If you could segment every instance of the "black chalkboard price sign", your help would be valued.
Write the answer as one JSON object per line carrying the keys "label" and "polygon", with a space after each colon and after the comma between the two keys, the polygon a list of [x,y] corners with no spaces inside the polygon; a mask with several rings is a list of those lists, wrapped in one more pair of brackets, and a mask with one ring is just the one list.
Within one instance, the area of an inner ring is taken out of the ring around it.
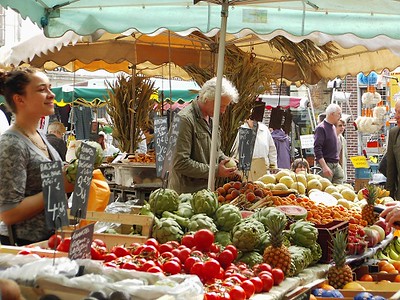
{"label": "black chalkboard price sign", "polygon": [[54,229],[57,230],[64,226],[68,225],[67,206],[67,202],[62,172],[62,165],[61,161],[55,161],[53,162],[45,162],[40,164],[43,193],[45,205],[45,213],[46,225],[50,230]]}
{"label": "black chalkboard price sign", "polygon": [[154,136],[155,142],[156,164],[156,171],[157,177],[161,177],[162,175],[163,164],[166,156],[167,151],[168,139],[168,122],[167,117],[155,117],[154,120]]}
{"label": "black chalkboard price sign", "polygon": [[239,150],[238,148],[239,156],[239,170],[245,171],[249,171],[251,167],[252,158],[253,154],[256,137],[257,133],[258,125],[256,122],[253,127],[254,128],[248,129],[250,128],[239,128]]}
{"label": "black chalkboard price sign", "polygon": [[95,158],[96,150],[95,148],[83,142],[82,141],[79,159],[76,180],[73,194],[71,211],[71,215],[77,218],[86,218],[88,195],[89,191],[93,173],[94,163]]}
{"label": "black chalkboard price sign", "polygon": [[176,144],[179,132],[181,118],[180,116],[176,114],[173,119],[171,126],[169,130],[168,139],[168,143],[165,160],[164,161],[162,171],[162,177],[164,178],[166,174],[167,171],[170,171],[171,166],[174,154],[176,148]]}
{"label": "black chalkboard price sign", "polygon": [[68,255],[71,260],[78,259],[91,259],[91,246],[93,238],[94,228],[94,222],[82,228],[76,230],[72,232],[71,238],[71,242],[69,251],[69,255]]}

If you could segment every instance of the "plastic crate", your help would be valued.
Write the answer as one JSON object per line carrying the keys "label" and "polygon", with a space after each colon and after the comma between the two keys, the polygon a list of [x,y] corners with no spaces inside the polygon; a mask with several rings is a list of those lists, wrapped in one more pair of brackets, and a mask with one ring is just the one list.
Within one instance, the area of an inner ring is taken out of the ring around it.
{"label": "plastic crate", "polygon": [[320,245],[322,249],[322,256],[320,260],[318,261],[321,263],[330,263],[332,260],[332,252],[331,248],[332,240],[332,235],[336,232],[340,230],[344,230],[347,229],[348,225],[348,221],[346,221],[336,220],[328,224],[322,225],[315,225],[318,230],[318,237],[317,241]]}
{"label": "plastic crate", "polygon": [[371,169],[369,168],[356,168],[355,171],[355,178],[358,179],[367,179],[371,178]]}

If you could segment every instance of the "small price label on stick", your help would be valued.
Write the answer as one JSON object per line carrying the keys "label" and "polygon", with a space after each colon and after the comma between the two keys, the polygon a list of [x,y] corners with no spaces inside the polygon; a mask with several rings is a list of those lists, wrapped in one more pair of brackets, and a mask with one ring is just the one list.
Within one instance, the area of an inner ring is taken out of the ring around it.
{"label": "small price label on stick", "polygon": [[43,193],[45,205],[45,214],[46,224],[47,228],[51,230],[53,229],[57,230],[64,226],[68,225],[67,206],[67,202],[62,172],[62,165],[61,161],[56,161],[52,162],[45,162],[40,164]]}
{"label": "small price label on stick", "polygon": [[71,260],[78,259],[91,259],[91,244],[93,240],[94,226],[94,222],[82,228],[76,230],[72,233],[71,238],[71,242],[69,252],[69,257]]}
{"label": "small price label on stick", "polygon": [[169,130],[168,139],[168,144],[167,148],[166,157],[163,164],[162,173],[162,178],[165,178],[167,170],[168,171],[170,171],[176,147],[176,144],[179,132],[181,118],[179,115],[175,114],[170,128]]}
{"label": "small price label on stick", "polygon": [[155,143],[156,163],[156,171],[157,177],[161,177],[162,175],[163,164],[166,156],[167,151],[168,139],[168,122],[167,117],[155,117],[154,120],[154,139]]}
{"label": "small price label on stick", "polygon": [[251,167],[252,159],[254,148],[257,132],[258,127],[258,123],[255,123],[252,129],[248,128],[239,128],[239,146],[238,150],[239,156],[239,170],[245,171],[249,171]]}
{"label": "small price label on stick", "polygon": [[93,147],[83,142],[81,145],[76,180],[73,194],[71,211],[71,215],[75,217],[84,219],[86,216],[88,195],[93,174],[94,162],[95,161],[96,149]]}

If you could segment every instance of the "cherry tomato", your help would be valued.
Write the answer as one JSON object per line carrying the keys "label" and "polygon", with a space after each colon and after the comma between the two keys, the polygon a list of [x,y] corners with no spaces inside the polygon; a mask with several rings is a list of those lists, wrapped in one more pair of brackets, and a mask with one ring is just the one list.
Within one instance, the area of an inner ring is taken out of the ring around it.
{"label": "cherry tomato", "polygon": [[174,248],[171,244],[165,243],[160,245],[159,246],[159,252],[162,253],[167,252],[171,252]]}
{"label": "cherry tomato", "polygon": [[236,259],[238,254],[237,248],[233,245],[227,245],[224,250],[228,250],[231,251],[234,256],[234,259]]}
{"label": "cherry tomato", "polygon": [[159,247],[160,246],[158,241],[154,238],[148,238],[150,239],[146,240],[145,244],[148,245],[154,246],[158,251]]}
{"label": "cherry tomato", "polygon": [[110,252],[115,254],[118,257],[122,257],[128,255],[130,255],[130,251],[124,247],[119,245],[117,246],[113,246],[110,251]]}
{"label": "cherry tomato", "polygon": [[62,237],[60,235],[54,234],[48,239],[48,247],[51,249],[56,249],[59,244],[61,243]]}
{"label": "cherry tomato", "polygon": [[90,250],[91,255],[91,259],[96,260],[103,260],[103,253],[100,252],[97,248],[97,247],[92,244]]}
{"label": "cherry tomato", "polygon": [[199,257],[203,257],[203,253],[201,251],[197,250],[191,250],[191,254],[189,255]]}
{"label": "cherry tomato", "polygon": [[208,292],[204,294],[204,299],[202,300],[218,300],[220,299],[218,293],[214,292]]}
{"label": "cherry tomato", "polygon": [[188,257],[184,263],[184,268],[186,272],[186,273],[190,273],[190,271],[195,262],[200,262],[200,258],[191,256],[189,257]]}
{"label": "cherry tomato", "polygon": [[240,273],[235,273],[231,275],[231,277],[235,277],[237,278],[242,282],[248,279],[247,278],[247,277],[243,275]]}
{"label": "cherry tomato", "polygon": [[262,264],[257,264],[253,266],[253,271],[254,271],[257,276],[260,272],[265,271],[271,272],[272,271],[272,267],[268,264],[266,263],[260,263]]}
{"label": "cherry tomato", "polygon": [[179,254],[177,256],[181,262],[185,262],[188,257],[190,256],[191,250],[187,248],[183,249],[181,249]]}
{"label": "cherry tomato", "polygon": [[177,257],[178,257],[181,251],[182,250],[180,250],[177,248],[176,248],[171,251],[174,256]]}
{"label": "cherry tomato", "polygon": [[168,260],[174,257],[174,255],[170,252],[164,252],[159,255],[163,258]]}
{"label": "cherry tomato", "polygon": [[214,241],[214,236],[213,232],[207,229],[199,229],[194,235],[194,240],[195,246],[199,249],[206,251],[208,250]]}
{"label": "cherry tomato", "polygon": [[159,254],[158,250],[154,246],[150,245],[145,245],[138,254],[142,257],[144,257],[149,259],[158,258]]}
{"label": "cherry tomato", "polygon": [[236,276],[233,276],[229,277],[225,278],[225,279],[223,283],[223,285],[229,286],[232,282],[233,285],[240,285],[242,281],[237,277]]}
{"label": "cherry tomato", "polygon": [[163,273],[162,269],[160,267],[156,266],[152,267],[147,270],[147,272],[152,273]]}
{"label": "cherry tomato", "polygon": [[274,281],[274,285],[279,285],[284,279],[285,278],[284,273],[281,269],[277,268],[273,268],[271,272],[272,273],[272,277]]}
{"label": "cherry tomato", "polygon": [[204,276],[209,279],[215,278],[219,275],[221,266],[220,267],[220,263],[216,260],[211,258],[211,259],[208,260],[204,262]]}
{"label": "cherry tomato", "polygon": [[263,283],[261,279],[262,278],[256,277],[251,277],[250,279],[253,283],[255,287],[255,293],[261,293],[263,290]]}
{"label": "cherry tomato", "polygon": [[273,286],[274,284],[273,278],[270,276],[266,274],[261,274],[263,275],[259,275],[259,276],[263,283],[263,292],[269,292]]}
{"label": "cherry tomato", "polygon": [[246,298],[246,293],[244,289],[240,286],[235,286],[231,288],[229,292],[230,298],[233,300],[245,300]]}
{"label": "cherry tomato", "polygon": [[140,271],[147,271],[152,267],[156,267],[156,263],[154,261],[150,260],[146,261],[140,268]]}
{"label": "cherry tomato", "polygon": [[63,239],[59,245],[58,245],[56,250],[58,251],[65,252],[69,252],[70,245],[71,241],[71,238],[69,237],[67,237]]}
{"label": "cherry tomato", "polygon": [[234,256],[230,250],[223,250],[218,257],[218,260],[223,268],[225,268],[229,266],[234,260]]}
{"label": "cherry tomato", "polygon": [[186,234],[188,235],[184,235],[181,240],[181,244],[185,246],[190,249],[195,246],[194,237],[194,235],[190,234]]}
{"label": "cherry tomato", "polygon": [[107,253],[103,255],[103,259],[105,262],[109,262],[114,260],[118,258],[117,257],[114,253]]}
{"label": "cherry tomato", "polygon": [[190,274],[196,275],[201,279],[205,278],[204,277],[204,263],[200,261],[194,263],[190,270]]}
{"label": "cherry tomato", "polygon": [[167,244],[169,244],[174,248],[178,248],[180,244],[178,243],[180,242],[174,241],[168,241]]}
{"label": "cherry tomato", "polygon": [[180,263],[179,263],[175,261],[166,261],[168,262],[164,263],[162,267],[164,272],[168,274],[174,275],[180,273],[181,271],[181,267]]}
{"label": "cherry tomato", "polygon": [[139,266],[133,262],[127,262],[123,263],[120,267],[122,269],[137,270],[139,270]]}
{"label": "cherry tomato", "polygon": [[99,239],[93,239],[92,243],[95,243],[97,246],[104,247],[106,248],[107,246],[105,242],[103,240]]}
{"label": "cherry tomato", "polygon": [[255,287],[252,281],[248,280],[246,280],[242,282],[240,286],[243,288],[246,294],[246,299],[248,299],[252,297],[255,293]]}
{"label": "cherry tomato", "polygon": [[220,248],[217,244],[213,243],[212,244],[209,249],[211,253],[218,253],[220,252]]}

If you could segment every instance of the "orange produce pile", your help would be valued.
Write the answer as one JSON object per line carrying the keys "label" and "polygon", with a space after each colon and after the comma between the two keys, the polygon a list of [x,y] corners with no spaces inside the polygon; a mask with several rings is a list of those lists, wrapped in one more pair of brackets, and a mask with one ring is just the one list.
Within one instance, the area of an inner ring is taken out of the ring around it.
{"label": "orange produce pile", "polygon": [[326,206],[323,204],[315,204],[313,201],[306,197],[298,197],[293,194],[286,197],[272,196],[268,198],[273,201],[274,206],[287,205],[296,205],[301,206],[307,209],[308,213],[306,219],[314,224],[321,225],[330,223],[334,220],[345,220],[352,224],[358,224],[363,226],[367,226],[366,221],[362,220],[360,212],[353,210],[349,210],[340,205],[331,207]]}

